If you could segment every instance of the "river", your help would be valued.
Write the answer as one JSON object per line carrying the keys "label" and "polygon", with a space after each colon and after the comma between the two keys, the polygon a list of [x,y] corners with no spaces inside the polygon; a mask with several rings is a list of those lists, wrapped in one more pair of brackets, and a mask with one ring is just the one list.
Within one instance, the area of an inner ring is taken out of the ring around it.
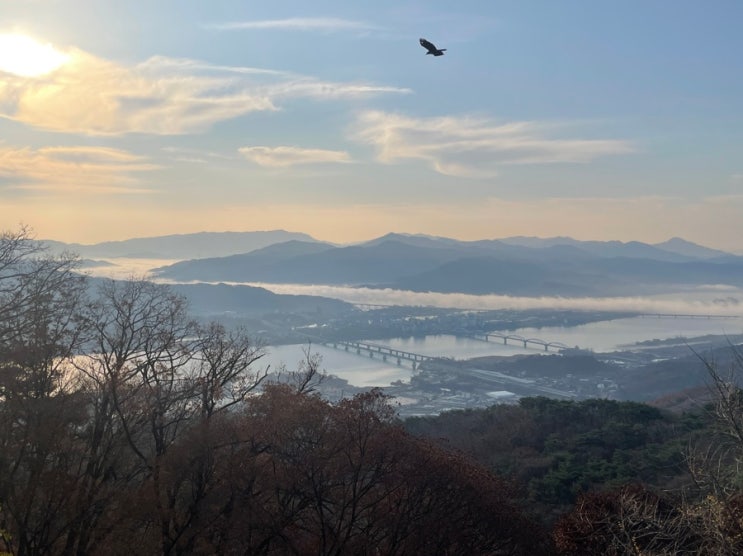
{"label": "river", "polygon": [[[720,335],[730,335],[743,334],[743,318],[677,318],[635,317],[597,322],[571,327],[522,328],[506,332],[526,338],[537,338],[550,342],[557,342],[598,352],[616,351],[637,342],[655,339],[689,338],[711,334]],[[511,342],[507,346],[497,339],[487,342],[447,335],[436,335],[417,338],[396,338],[385,340],[373,340],[368,342],[423,355],[468,359],[473,357],[493,355],[505,356],[528,353],[533,354],[544,353],[537,349],[524,349],[522,345]],[[408,381],[414,371],[408,366],[397,366],[392,363],[314,344],[310,349],[322,357],[322,367],[329,373],[343,378],[353,385],[362,387],[387,385],[396,380]],[[275,367],[283,362],[288,369],[294,369],[303,358],[306,345],[287,345],[283,346],[270,346],[266,360]]]}
{"label": "river", "polygon": [[[534,338],[600,352],[616,351],[629,344],[647,340],[708,335],[733,335],[743,333],[743,290],[725,285],[698,286],[661,295],[613,298],[518,297],[499,295],[442,294],[344,286],[285,284],[246,283],[245,285],[258,286],[280,294],[322,295],[354,303],[393,305],[425,305],[466,309],[565,309],[699,315],[724,315],[728,318],[661,318],[639,317],[596,322],[574,327],[523,328],[506,332],[526,338]],[[387,385],[396,380],[408,381],[413,371],[410,367],[396,365],[346,352],[313,345],[311,350],[322,357],[322,366],[327,372],[348,380],[350,384],[362,387]],[[509,355],[540,352],[515,344],[503,345],[502,341],[485,342],[446,335],[418,338],[397,338],[371,342],[418,354],[464,359],[489,355]],[[134,259],[115,259],[116,266],[89,269],[89,274],[121,278],[131,275],[145,275],[155,266],[172,262]],[[291,371],[304,358],[303,345],[270,346],[265,360],[273,369],[284,363]]]}

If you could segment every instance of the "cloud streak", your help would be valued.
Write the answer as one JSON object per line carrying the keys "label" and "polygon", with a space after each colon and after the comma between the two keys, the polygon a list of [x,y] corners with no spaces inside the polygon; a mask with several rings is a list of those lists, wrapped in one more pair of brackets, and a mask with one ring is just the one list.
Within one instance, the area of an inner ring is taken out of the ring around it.
{"label": "cloud streak", "polygon": [[211,24],[207,28],[226,31],[263,29],[297,31],[320,31],[325,32],[348,31],[366,31],[378,29],[378,27],[365,22],[332,17],[308,17],[302,18],[296,17],[283,19],[239,21]]}
{"label": "cloud streak", "polygon": [[335,163],[346,163],[351,161],[349,154],[345,151],[305,148],[290,146],[269,147],[265,146],[240,147],[239,152],[249,160],[261,166],[273,168],[312,164]]}
{"label": "cloud streak", "polygon": [[203,132],[215,123],[257,112],[268,112],[280,110],[279,102],[286,99],[339,100],[375,95],[408,93],[409,89],[367,83],[326,81],[273,70],[214,66],[193,60],[174,59],[158,56],[136,65],[128,67],[90,55],[80,50],[69,49],[69,61],[42,79],[33,79],[0,73],[0,116],[46,130],[94,135],[117,135],[129,133],[141,133],[157,135],[173,135]]}
{"label": "cloud streak", "polygon": [[9,189],[61,191],[83,191],[95,193],[114,193],[121,194],[142,193],[148,190],[136,186],[140,183],[135,174],[155,170],[157,166],[147,162],[144,158],[123,150],[101,147],[77,146],[79,147],[47,147],[38,149],[5,147],[0,147],[0,175],[10,183]]}
{"label": "cloud streak", "polygon": [[465,116],[454,116],[419,118],[379,111],[365,111],[358,116],[353,135],[354,139],[375,147],[377,160],[384,163],[396,163],[410,158],[428,162],[435,171],[447,175],[461,177],[491,177],[497,175],[499,168],[505,165],[523,164],[586,163],[603,156],[629,153],[634,150],[627,141],[603,139],[571,139],[548,136],[549,126],[535,122],[513,122],[500,124],[488,119]]}

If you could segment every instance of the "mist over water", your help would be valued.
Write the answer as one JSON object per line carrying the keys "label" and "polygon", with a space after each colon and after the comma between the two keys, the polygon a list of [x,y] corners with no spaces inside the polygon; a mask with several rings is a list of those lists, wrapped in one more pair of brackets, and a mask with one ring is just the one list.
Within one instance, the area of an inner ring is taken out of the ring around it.
{"label": "mist over water", "polygon": [[129,258],[120,257],[118,258],[99,258],[94,260],[104,263],[102,266],[91,266],[84,269],[85,273],[95,277],[110,278],[118,280],[125,280],[131,278],[141,278],[152,279],[151,272],[154,268],[170,265],[180,261],[180,259]]}
{"label": "mist over water", "polygon": [[[549,309],[641,312],[646,313],[743,316],[743,289],[724,284],[713,284],[682,289],[676,288],[670,292],[649,296],[613,297],[558,297],[552,296],[524,297],[492,294],[486,295],[476,295],[457,293],[418,292],[385,288],[376,288],[314,284],[285,284],[254,282],[219,282],[231,285],[244,285],[263,288],[278,294],[323,296],[342,300],[350,303],[470,309]],[[104,260],[112,265],[86,269],[88,275],[124,279],[132,276],[149,278],[162,283],[175,283],[151,277],[150,270],[171,264],[176,260],[156,259],[117,258]]]}
{"label": "mist over water", "polygon": [[522,297],[492,294],[488,295],[475,295],[456,293],[416,292],[412,291],[343,286],[259,283],[251,282],[244,284],[264,288],[277,294],[316,295],[340,299],[349,303],[391,305],[426,306],[468,309],[558,309],[620,311],[650,313],[743,316],[743,290],[728,285],[708,285],[651,296],[615,297]]}

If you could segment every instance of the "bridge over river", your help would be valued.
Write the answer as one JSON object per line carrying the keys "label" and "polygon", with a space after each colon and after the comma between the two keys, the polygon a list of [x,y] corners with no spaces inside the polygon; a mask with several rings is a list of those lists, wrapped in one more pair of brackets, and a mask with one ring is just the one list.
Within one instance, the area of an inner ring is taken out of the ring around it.
{"label": "bridge over river", "polygon": [[[378,358],[385,362],[391,361],[399,366],[405,363],[411,364],[414,370],[418,368],[422,362],[451,359],[445,356],[431,356],[393,348],[385,345],[362,341],[332,340],[313,338],[312,341],[327,347],[371,358]],[[517,345],[523,348],[555,353],[565,349],[572,349],[562,342],[548,341],[537,338],[529,338],[514,334],[509,334],[497,332],[474,334],[463,336],[467,338],[487,342],[498,342],[504,345]]]}
{"label": "bridge over river", "polygon": [[488,333],[480,333],[466,336],[472,339],[488,342],[493,341],[500,341],[504,345],[511,345],[515,344],[526,349],[537,349],[548,352],[550,351],[557,352],[566,349],[581,349],[576,346],[569,346],[563,343],[554,341],[548,341],[537,338],[527,338],[519,335],[497,332],[492,332]]}
{"label": "bridge over river", "polygon": [[[355,341],[332,341],[324,340],[317,338],[316,342],[327,347],[371,358],[378,358],[387,362],[391,361],[400,366],[404,363],[412,365],[412,369],[416,370],[422,362],[437,361],[441,363],[453,362],[451,358],[429,356],[397,349],[375,343]],[[574,393],[561,390],[540,384],[533,380],[514,377],[498,372],[472,368],[462,368],[452,367],[457,372],[473,377],[480,381],[494,385],[501,389],[505,388],[523,395],[546,395],[559,398],[570,399],[575,397]],[[536,339],[528,339],[532,345],[536,345],[540,349],[555,348],[558,344],[554,342],[549,343]],[[513,340],[513,336],[506,336],[506,340]]]}
{"label": "bridge over river", "polygon": [[316,342],[328,347],[373,358],[376,357],[386,362],[391,360],[399,366],[405,362],[411,364],[414,370],[418,368],[421,363],[428,361],[447,359],[443,357],[437,357],[424,355],[397,349],[382,345],[367,342],[357,341],[332,341],[317,339]]}

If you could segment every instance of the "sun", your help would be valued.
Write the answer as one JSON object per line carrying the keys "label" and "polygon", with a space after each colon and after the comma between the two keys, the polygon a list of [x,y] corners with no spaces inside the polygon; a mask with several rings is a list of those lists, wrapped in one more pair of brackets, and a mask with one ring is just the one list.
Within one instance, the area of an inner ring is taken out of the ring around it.
{"label": "sun", "polygon": [[67,55],[57,50],[50,44],[43,44],[26,35],[16,34],[0,34],[0,71],[24,77],[34,77],[46,74],[56,69],[65,63],[68,59]]}

